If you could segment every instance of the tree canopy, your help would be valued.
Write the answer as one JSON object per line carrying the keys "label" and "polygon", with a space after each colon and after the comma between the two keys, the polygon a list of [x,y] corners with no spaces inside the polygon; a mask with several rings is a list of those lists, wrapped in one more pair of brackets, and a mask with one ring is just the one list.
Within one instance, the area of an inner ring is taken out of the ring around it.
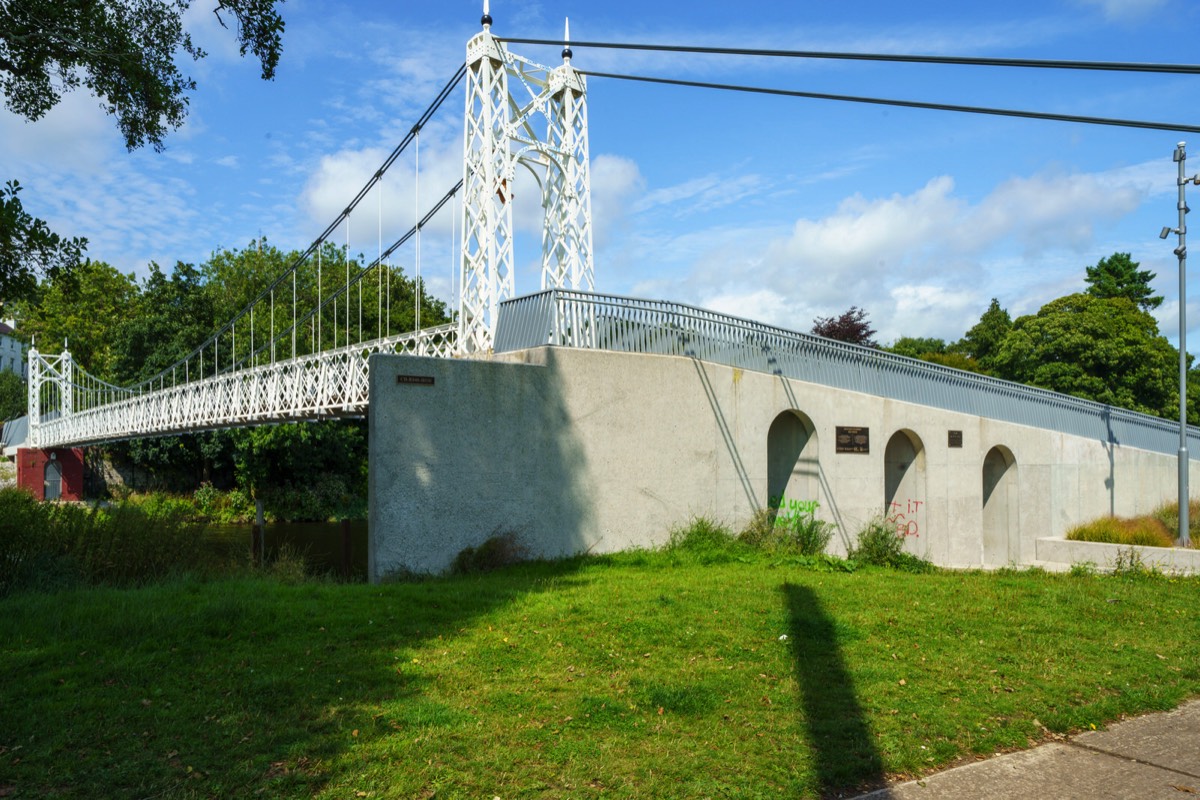
{"label": "tree canopy", "polygon": [[[0,87],[7,110],[32,122],[42,118],[69,92],[85,88],[115,120],[129,150],[148,144],[161,151],[164,137],[186,121],[189,93],[195,89],[195,81],[179,70],[185,56],[197,61],[207,54],[193,42],[182,21],[193,0],[21,0],[0,3]],[[59,236],[43,221],[27,213],[18,198],[19,184],[10,180],[0,192],[0,305],[29,294],[38,279],[74,269],[80,262],[87,240]],[[275,8],[284,0],[209,0],[221,25],[234,27],[242,56],[251,53],[260,61],[262,78],[272,79],[281,53],[284,22]]]}
{"label": "tree canopy", "polygon": [[998,299],[993,298],[978,322],[963,337],[950,348],[952,351],[963,354],[972,359],[985,371],[990,369],[1001,344],[1012,328],[1013,324],[1009,313],[1000,306]]}
{"label": "tree canopy", "polygon": [[1157,275],[1149,270],[1139,270],[1140,263],[1132,261],[1131,254],[1118,252],[1106,258],[1101,258],[1096,265],[1086,268],[1087,293],[1093,297],[1104,298],[1126,297],[1146,311],[1159,307],[1163,301],[1163,297],[1155,295],[1150,283]]}
{"label": "tree canopy", "polygon": [[847,311],[836,317],[815,317],[811,331],[813,334],[836,340],[872,347],[879,347],[874,339],[875,329],[871,327],[866,310],[853,305]]}
{"label": "tree canopy", "polygon": [[1176,375],[1177,351],[1160,335],[1155,319],[1127,297],[1103,298],[1080,292],[1047,303],[1034,315],[1020,317],[1001,343],[994,359],[995,372],[1001,377],[1145,413],[1166,416],[1179,407]]}

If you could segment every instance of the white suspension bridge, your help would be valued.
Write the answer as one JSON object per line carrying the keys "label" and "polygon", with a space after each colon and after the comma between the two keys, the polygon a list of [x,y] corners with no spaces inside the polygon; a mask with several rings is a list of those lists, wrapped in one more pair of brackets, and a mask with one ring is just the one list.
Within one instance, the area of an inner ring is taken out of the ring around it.
{"label": "white suspension bridge", "polygon": [[[491,31],[492,20],[485,5],[481,31],[467,42],[466,60],[410,131],[348,205],[300,257],[241,312],[186,357],[140,384],[122,387],[100,379],[75,362],[67,347],[59,354],[29,350],[29,446],[43,449],[234,426],[363,414],[368,404],[368,360],[373,353],[392,353],[471,358],[492,351],[500,303],[514,296],[513,203],[518,167],[525,167],[540,187],[545,219],[542,243],[541,289],[565,288],[589,291],[594,288],[586,87],[585,78],[572,67],[570,46],[563,48],[561,66],[547,67],[511,52]],[[420,180],[419,141],[421,130],[465,79],[466,89],[462,178],[403,235],[364,267],[352,269],[348,251],[351,214],[374,193],[381,193],[381,179],[411,145],[416,151],[416,182]],[[420,328],[422,288],[419,255],[421,231],[460,194],[461,238],[456,323]],[[415,330],[397,331],[393,325],[393,273],[389,260],[398,248],[416,239]],[[347,251],[340,264],[326,264],[325,247],[344,227]],[[343,269],[340,285],[328,291],[330,267]]]}
{"label": "white suspension bridge", "polygon": [[[545,66],[510,51],[505,41],[550,44],[542,40],[497,38],[485,2],[482,30],[467,42],[465,61],[402,140],[338,216],[294,262],[237,315],[184,358],[138,385],[118,386],[90,374],[66,349],[56,354],[29,349],[29,447],[43,449],[263,423],[363,415],[368,405],[368,363],[374,353],[477,359],[497,350],[553,345],[683,355],[942,408],[1171,453],[1174,427],[1162,419],[676,304],[594,294],[587,86],[566,43],[560,66]],[[383,176],[411,146],[415,152],[415,181],[420,181],[420,132],[464,81],[463,176],[399,238],[367,265],[352,269],[349,254],[351,215],[381,193]],[[455,323],[421,328],[420,236],[437,214],[456,209],[459,256]],[[519,177],[539,184],[543,216],[540,294],[515,297],[513,199]],[[1200,66],[1013,60],[670,47],[660,49],[759,56],[856,58],[1053,69],[1101,69],[1200,74]],[[772,94],[1105,125],[1200,132],[1196,126],[786,91],[594,73],[598,76]],[[414,330],[399,330],[390,257],[411,240],[416,244]],[[329,264],[328,248],[345,229],[346,254]],[[589,46],[654,49],[648,46],[584,43]],[[333,289],[329,271],[342,270]]]}

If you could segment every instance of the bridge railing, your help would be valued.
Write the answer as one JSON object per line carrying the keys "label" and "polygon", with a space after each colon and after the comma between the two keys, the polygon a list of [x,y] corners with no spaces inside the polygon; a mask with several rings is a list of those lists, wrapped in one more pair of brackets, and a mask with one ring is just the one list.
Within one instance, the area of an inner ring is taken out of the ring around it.
{"label": "bridge railing", "polygon": [[[35,447],[75,445],[268,422],[364,414],[368,401],[368,358],[375,353],[400,353],[445,357],[454,354],[457,325],[451,324],[390,336],[303,356],[152,387],[146,384],[131,389],[104,384],[76,367],[72,370],[57,369],[49,374],[60,379],[73,374],[69,387],[46,393],[53,403],[41,402],[37,418],[31,417],[30,444]],[[43,357],[30,355],[56,364],[70,355]]]}
{"label": "bridge railing", "polygon": [[[1080,436],[1114,444],[1170,454],[1178,452],[1179,425],[1168,420],[1046,390],[719,313],[686,304],[559,289],[552,289],[503,302],[499,314],[495,347],[496,353],[547,345],[637,353],[682,356],[947,410]],[[1200,459],[1200,428],[1188,430],[1189,452]]]}

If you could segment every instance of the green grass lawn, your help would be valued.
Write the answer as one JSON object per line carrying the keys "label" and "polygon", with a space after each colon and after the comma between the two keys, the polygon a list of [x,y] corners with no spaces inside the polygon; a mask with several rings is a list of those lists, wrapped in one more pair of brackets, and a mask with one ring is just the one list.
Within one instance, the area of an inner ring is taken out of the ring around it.
{"label": "green grass lawn", "polygon": [[0,599],[0,796],[98,798],[261,797],[491,798],[546,797],[803,797],[934,770],[964,757],[1031,745],[1051,734],[1102,725],[1124,714],[1169,708],[1200,692],[1200,620],[1197,581],[1030,574],[823,572],[761,554],[705,564],[683,554],[658,553],[515,567],[488,575],[378,586],[275,582],[267,579],[180,581],[138,590],[90,589]]}

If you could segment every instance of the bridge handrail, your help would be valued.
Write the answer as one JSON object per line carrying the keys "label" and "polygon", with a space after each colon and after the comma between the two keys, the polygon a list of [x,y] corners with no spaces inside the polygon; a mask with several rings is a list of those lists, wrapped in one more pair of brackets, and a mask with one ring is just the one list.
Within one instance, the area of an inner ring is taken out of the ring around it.
{"label": "bridge handrail", "polygon": [[[195,375],[186,382],[165,380],[159,385],[152,385],[149,380],[130,386],[118,386],[93,376],[76,363],[72,364],[71,376],[72,398],[72,413],[78,413],[119,402],[118,395],[123,399],[130,399],[181,386],[199,383],[239,373],[249,373],[261,367],[269,367],[274,363],[292,362],[299,359],[293,358],[251,366],[243,365],[240,370],[232,371],[226,370],[206,375]],[[452,341],[457,333],[457,323],[454,322],[346,345],[297,358],[331,357],[358,352],[398,351],[420,351],[443,341]]]}
{"label": "bridge handrail", "polygon": [[[561,289],[550,289],[503,302],[500,307],[495,344],[496,353],[546,345],[690,357],[722,364],[958,412],[1092,438],[1109,443],[1172,454],[1178,450],[1178,424],[1158,417],[1030,386],[716,312],[683,303]],[[1200,428],[1188,428],[1191,457],[1200,459]]]}

